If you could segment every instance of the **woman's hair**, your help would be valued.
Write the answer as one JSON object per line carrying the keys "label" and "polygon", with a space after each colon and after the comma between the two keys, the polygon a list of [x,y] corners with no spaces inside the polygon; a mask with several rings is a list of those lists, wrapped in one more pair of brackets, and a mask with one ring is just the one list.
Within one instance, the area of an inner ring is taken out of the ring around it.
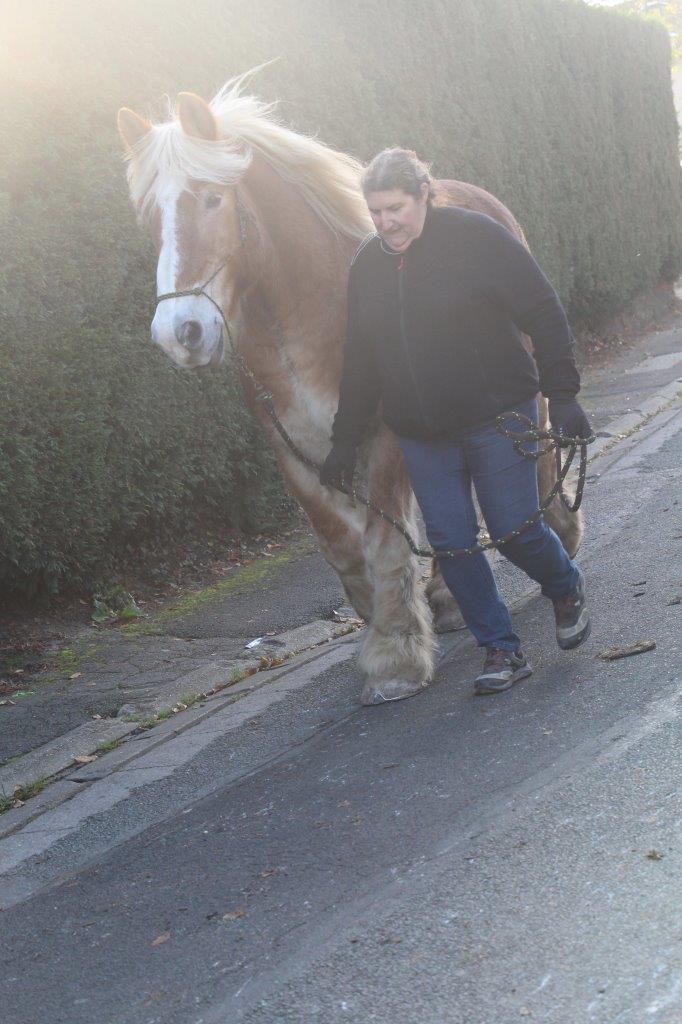
{"label": "woman's hair", "polygon": [[400,148],[388,148],[376,155],[365,170],[361,180],[362,189],[365,197],[371,192],[400,189],[416,198],[421,197],[421,185],[426,182],[429,187],[427,202],[429,206],[438,196],[428,165],[419,159],[414,151]]}

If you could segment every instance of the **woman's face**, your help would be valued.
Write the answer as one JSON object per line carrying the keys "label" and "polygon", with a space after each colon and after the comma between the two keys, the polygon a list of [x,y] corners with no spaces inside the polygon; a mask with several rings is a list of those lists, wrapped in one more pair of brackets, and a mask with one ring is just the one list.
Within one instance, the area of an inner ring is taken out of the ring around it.
{"label": "woman's face", "polygon": [[428,186],[425,182],[421,187],[421,194],[418,198],[398,188],[387,190],[369,192],[365,198],[377,232],[386,243],[395,251],[402,252],[406,250],[414,239],[421,234],[424,224],[427,206]]}

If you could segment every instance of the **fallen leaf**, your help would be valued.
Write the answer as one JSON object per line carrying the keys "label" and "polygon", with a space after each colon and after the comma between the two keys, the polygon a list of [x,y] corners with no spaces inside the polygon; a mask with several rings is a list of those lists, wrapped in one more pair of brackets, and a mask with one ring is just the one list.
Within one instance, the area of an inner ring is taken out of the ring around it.
{"label": "fallen leaf", "polygon": [[599,653],[597,656],[604,660],[615,660],[650,651],[656,648],[656,642],[652,640],[646,640],[627,646],[614,646]]}
{"label": "fallen leaf", "polygon": [[171,935],[171,931],[165,931],[158,936],[151,942],[151,946],[154,947],[158,946],[166,942],[170,939]]}
{"label": "fallen leaf", "polygon": [[78,755],[73,758],[73,762],[80,764],[87,764],[92,762],[97,759],[97,755],[93,754],[91,755]]}
{"label": "fallen leaf", "polygon": [[233,911],[225,913],[222,917],[223,922],[227,922],[243,917],[245,913],[245,908],[240,906]]}
{"label": "fallen leaf", "polygon": [[682,596],[678,595],[667,602],[667,606],[674,606],[682,604]]}
{"label": "fallen leaf", "polygon": [[82,673],[80,672],[74,672],[68,677],[73,680],[81,677]]}
{"label": "fallen leaf", "polygon": [[0,706],[10,705],[15,706],[16,702],[9,699],[3,699],[1,700],[0,701]]}
{"label": "fallen leaf", "polygon": [[260,875],[263,879],[271,876],[277,874],[279,869],[277,868],[267,868],[260,871]]}
{"label": "fallen leaf", "polygon": [[339,802],[338,806],[341,807],[346,807],[350,806],[350,801],[346,799]]}
{"label": "fallen leaf", "polygon": [[657,850],[653,849],[648,851],[646,855],[647,859],[658,861],[662,860],[664,858],[664,854]]}

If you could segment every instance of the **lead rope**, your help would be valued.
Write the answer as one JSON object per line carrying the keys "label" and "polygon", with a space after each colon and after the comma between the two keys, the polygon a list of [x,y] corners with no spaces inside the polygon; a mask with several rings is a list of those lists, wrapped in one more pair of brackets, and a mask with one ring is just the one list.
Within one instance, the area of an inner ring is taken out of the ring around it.
{"label": "lead rope", "polygon": [[[588,438],[570,438],[552,430],[543,430],[535,426],[531,419],[515,411],[496,417],[495,426],[499,433],[512,440],[515,451],[522,456],[536,461],[553,450],[556,452],[557,480],[537,510],[517,528],[497,539],[490,539],[466,548],[438,550],[420,548],[404,525],[369,499],[352,488],[341,491],[354,501],[368,509],[388,523],[403,536],[414,556],[440,559],[474,555],[492,549],[498,549],[520,535],[537,522],[558,495],[569,512],[577,512],[581,505],[587,469],[587,445],[596,440],[593,435]],[[256,402],[262,405],[284,443],[298,460],[318,475],[322,467],[302,452],[291,437],[277,415],[274,407],[273,396],[257,379],[236,347],[226,318],[220,305],[206,290],[232,257],[230,253],[204,284],[190,289],[166,293],[157,297],[157,304],[167,299],[186,296],[205,296],[219,312],[224,325],[232,357],[243,375],[249,379],[254,388]],[[580,463],[574,500],[570,503],[563,490],[563,484],[570,470],[578,447],[580,450]],[[546,448],[535,452],[524,450],[523,442],[548,441]],[[520,431],[510,430],[504,423],[510,419],[516,420],[525,429]],[[245,223],[239,209],[242,246],[245,241]],[[564,448],[569,449],[565,461],[561,463],[561,452]]]}

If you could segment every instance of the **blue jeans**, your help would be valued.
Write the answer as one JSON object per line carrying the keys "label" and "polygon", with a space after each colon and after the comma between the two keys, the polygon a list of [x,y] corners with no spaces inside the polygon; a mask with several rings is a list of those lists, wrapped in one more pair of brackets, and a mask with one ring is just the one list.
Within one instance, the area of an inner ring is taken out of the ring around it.
{"label": "blue jeans", "polygon": [[[424,517],[428,539],[435,550],[471,547],[476,541],[478,526],[472,498],[472,482],[490,535],[493,539],[503,536],[523,523],[539,507],[536,460],[526,459],[514,450],[511,441],[490,425],[462,430],[455,438],[426,442],[402,437],[399,441],[414,492]],[[486,557],[481,554],[440,559],[439,564],[444,580],[458,602],[464,620],[480,645],[516,650],[520,643]],[[579,570],[569,557],[555,532],[541,518],[519,536],[503,545],[501,553],[541,585],[542,593],[550,598],[563,596],[575,588],[580,580]],[[533,399],[515,407],[517,411],[537,421],[537,402]],[[511,430],[524,429],[510,419],[507,424]],[[524,442],[525,450],[536,450],[537,443]]]}

